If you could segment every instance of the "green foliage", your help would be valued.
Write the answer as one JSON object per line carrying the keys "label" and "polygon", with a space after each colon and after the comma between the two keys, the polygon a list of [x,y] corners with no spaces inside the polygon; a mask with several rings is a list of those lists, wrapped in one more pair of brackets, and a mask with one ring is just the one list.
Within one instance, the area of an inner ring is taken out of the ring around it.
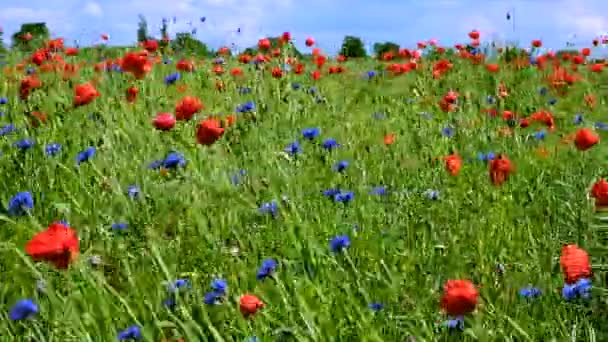
{"label": "green foliage", "polygon": [[367,55],[363,42],[359,37],[350,36],[346,36],[343,41],[340,51],[340,54],[347,57],[357,58],[366,57]]}
{"label": "green foliage", "polygon": [[400,47],[399,45],[393,42],[378,42],[374,44],[373,49],[376,56],[380,57],[384,54],[391,51],[394,53],[396,53],[399,51]]}
{"label": "green foliage", "polygon": [[140,14],[139,16],[139,20],[137,34],[137,38],[138,42],[142,42],[147,40],[148,38],[149,40],[147,22],[144,16]]}
{"label": "green foliage", "polygon": [[171,41],[170,45],[172,49],[175,53],[183,54],[194,54],[200,56],[208,56],[210,53],[208,46],[204,43],[200,41],[193,37],[191,33],[187,32],[182,32],[176,34],[175,38]]}
{"label": "green foliage", "polygon": [[6,52],[6,49],[3,38],[3,31],[0,27],[0,52]]}
{"label": "green foliage", "polygon": [[[50,33],[45,22],[41,22],[39,23],[26,23],[22,24],[20,30],[12,35],[12,43],[13,47],[17,50],[24,51],[30,51],[38,47],[42,46],[43,43],[49,39]],[[23,37],[28,33],[32,35],[32,39],[29,41],[24,40]]]}

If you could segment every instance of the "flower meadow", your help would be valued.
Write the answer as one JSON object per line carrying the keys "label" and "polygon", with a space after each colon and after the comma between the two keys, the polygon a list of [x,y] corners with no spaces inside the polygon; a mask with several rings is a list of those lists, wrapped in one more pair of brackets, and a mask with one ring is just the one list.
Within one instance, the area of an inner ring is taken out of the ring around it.
{"label": "flower meadow", "polygon": [[424,42],[370,60],[328,56],[307,39],[312,56],[298,59],[290,55],[291,33],[283,34],[276,48],[266,39],[259,40],[259,54],[230,56],[228,49],[220,49],[216,60],[161,50],[157,41],[147,41],[109,58],[110,47],[78,50],[57,38],[28,54],[13,52],[1,56],[5,63],[0,85],[0,335],[2,341],[429,341],[441,340],[608,341],[608,227],[603,212],[608,206],[606,131],[608,127],[605,63],[588,60],[589,48],[573,55],[542,53],[540,39],[509,60],[504,50],[491,60],[478,49],[480,34],[474,30],[455,48],[442,47],[437,41]]}

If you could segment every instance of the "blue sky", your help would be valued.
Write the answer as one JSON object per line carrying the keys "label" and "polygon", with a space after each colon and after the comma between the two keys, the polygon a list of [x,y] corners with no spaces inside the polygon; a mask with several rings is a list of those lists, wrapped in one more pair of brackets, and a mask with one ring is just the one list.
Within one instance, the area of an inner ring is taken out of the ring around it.
{"label": "blue sky", "polygon": [[[581,47],[598,34],[608,33],[608,17],[604,0],[487,0],[483,1],[463,0],[368,0],[95,0],[1,0],[0,23],[5,33],[5,41],[24,22],[46,21],[53,35],[64,37],[68,44],[77,39],[82,46],[95,43],[101,33],[109,33],[112,44],[120,45],[134,43],[139,13],[147,18],[150,32],[157,35],[162,17],[177,18],[170,28],[171,33],[197,28],[197,37],[214,47],[234,43],[240,47],[250,46],[263,36],[280,34],[284,31],[291,31],[300,46],[308,35],[314,37],[322,48],[330,52],[337,51],[345,34],[360,36],[368,43],[390,40],[405,46],[413,46],[416,41],[435,38],[445,45],[466,40],[466,34],[472,29],[478,29],[486,39],[517,40],[526,44],[532,39],[542,39],[547,47],[562,48],[567,40],[576,40]],[[512,10],[516,28],[504,16]],[[199,21],[202,16],[206,17],[206,23]],[[242,34],[235,33],[240,26]]]}

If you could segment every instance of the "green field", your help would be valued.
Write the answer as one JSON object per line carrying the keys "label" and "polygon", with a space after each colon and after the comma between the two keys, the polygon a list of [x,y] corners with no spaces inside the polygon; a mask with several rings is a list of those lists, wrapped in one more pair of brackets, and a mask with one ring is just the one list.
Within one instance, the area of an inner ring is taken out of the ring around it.
{"label": "green field", "polygon": [[[309,75],[317,66],[307,60],[304,74],[285,73],[279,80],[268,71],[227,58],[223,76],[213,74],[212,59],[199,60],[193,73],[182,72],[176,84],[165,85],[164,78],[175,71],[176,55],[169,64],[158,63],[142,81],[125,72],[95,72],[91,64],[98,58],[92,50],[88,56],[66,57],[66,62],[86,64],[72,80],[63,81],[61,72],[38,73],[43,86],[22,102],[18,88],[25,71],[13,68],[22,58],[9,53],[5,72],[0,78],[0,96],[9,100],[1,106],[0,127],[13,123],[17,131],[0,136],[0,272],[0,341],[112,341],[128,326],[139,325],[143,340],[245,341],[256,335],[259,341],[407,341],[468,340],[491,341],[608,341],[607,239],[605,226],[597,225],[589,190],[598,177],[608,174],[604,141],[583,153],[562,140],[582,127],[592,128],[605,141],[608,136],[596,122],[607,120],[608,99],[597,84],[605,81],[605,73],[592,74],[584,64],[578,67],[581,78],[560,94],[545,79],[554,72],[550,62],[542,71],[531,65],[518,70],[501,60],[498,74],[456,56],[449,57],[454,67],[437,80],[430,71],[438,56],[423,57],[418,70],[396,75],[383,71],[389,63],[369,59],[346,61],[344,74],[327,74],[328,62],[315,82]],[[51,263],[35,262],[25,251],[27,241],[55,221],[66,221],[80,238],[80,254],[67,270],[56,270]],[[594,273],[591,299],[567,301],[561,297],[564,279],[558,258],[563,244],[577,244],[589,253]],[[449,330],[439,304],[445,280],[468,279],[479,286],[480,298],[476,311],[466,316],[464,331]],[[178,121],[172,131],[156,131],[150,121],[160,112],[175,113],[175,104],[185,95],[197,96],[205,106],[191,121]],[[236,115],[236,123],[212,146],[196,144],[197,123],[210,116],[224,117]],[[507,154],[516,170],[501,187],[490,182],[487,162],[477,158],[486,153]],[[505,109],[521,118],[543,109],[555,117],[555,131],[533,122],[527,129],[501,118]],[[94,80],[101,95],[88,105],[73,108],[74,86]],[[9,312],[17,301],[28,298],[38,305],[38,313],[26,320],[9,320]],[[28,191],[33,195],[34,207],[23,215],[12,215],[7,208],[13,195]],[[257,295],[266,306],[247,319],[239,311],[239,297],[245,293]],[[171,151],[183,154],[187,165],[172,169],[150,170],[150,162],[164,159]],[[217,278],[226,279],[228,290],[216,305],[205,304],[204,298]],[[440,158],[456,151],[464,160],[459,176],[450,176]],[[455,112],[444,113],[437,104],[450,89],[460,93]],[[260,281],[255,277],[264,259],[275,259],[278,264],[272,275]],[[324,191],[337,188],[355,195],[346,204],[324,195]],[[339,252],[330,251],[331,239],[348,235],[351,245]],[[191,284],[172,297],[166,285],[183,278]],[[518,291],[530,285],[543,291],[539,298],[522,298]],[[97,153],[76,167],[76,155],[93,145]],[[138,99],[131,104],[124,99],[128,86],[139,87]],[[47,113],[47,121],[32,126],[32,111]],[[307,128],[320,128],[320,136],[310,141],[301,134]],[[45,146],[54,143],[63,145],[59,154],[48,157]],[[254,110],[242,114],[235,109],[250,100],[256,104]],[[594,109],[587,107],[583,98],[590,93],[597,97]],[[35,143],[28,150],[14,145],[25,137]],[[300,152],[293,156],[284,149],[298,140]],[[510,93],[502,100],[496,93],[501,81]],[[331,137],[341,146],[328,150],[322,144]],[[229,70],[238,66],[244,71],[244,77],[231,77]],[[395,142],[386,146],[382,139],[392,132]],[[339,173],[334,165],[345,160],[349,165]],[[225,91],[216,90],[216,79],[224,80]],[[277,202],[275,215],[266,212],[273,200]],[[496,119],[483,111],[497,109]],[[268,68],[283,64],[273,58]],[[511,124],[512,134],[500,134]],[[577,112],[585,119],[575,123]],[[368,70],[379,72],[369,79]],[[546,130],[543,140],[536,132]],[[570,71],[570,61],[561,65]],[[176,302],[167,308],[167,298]],[[134,197],[131,186],[140,190]]]}

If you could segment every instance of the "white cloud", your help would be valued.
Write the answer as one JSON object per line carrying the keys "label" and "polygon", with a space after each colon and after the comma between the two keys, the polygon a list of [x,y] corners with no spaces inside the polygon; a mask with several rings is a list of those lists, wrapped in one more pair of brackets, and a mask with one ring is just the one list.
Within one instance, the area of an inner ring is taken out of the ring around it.
{"label": "white cloud", "polygon": [[85,6],[83,10],[83,12],[90,15],[95,17],[99,17],[103,16],[103,11],[101,7],[97,2],[89,1]]}

